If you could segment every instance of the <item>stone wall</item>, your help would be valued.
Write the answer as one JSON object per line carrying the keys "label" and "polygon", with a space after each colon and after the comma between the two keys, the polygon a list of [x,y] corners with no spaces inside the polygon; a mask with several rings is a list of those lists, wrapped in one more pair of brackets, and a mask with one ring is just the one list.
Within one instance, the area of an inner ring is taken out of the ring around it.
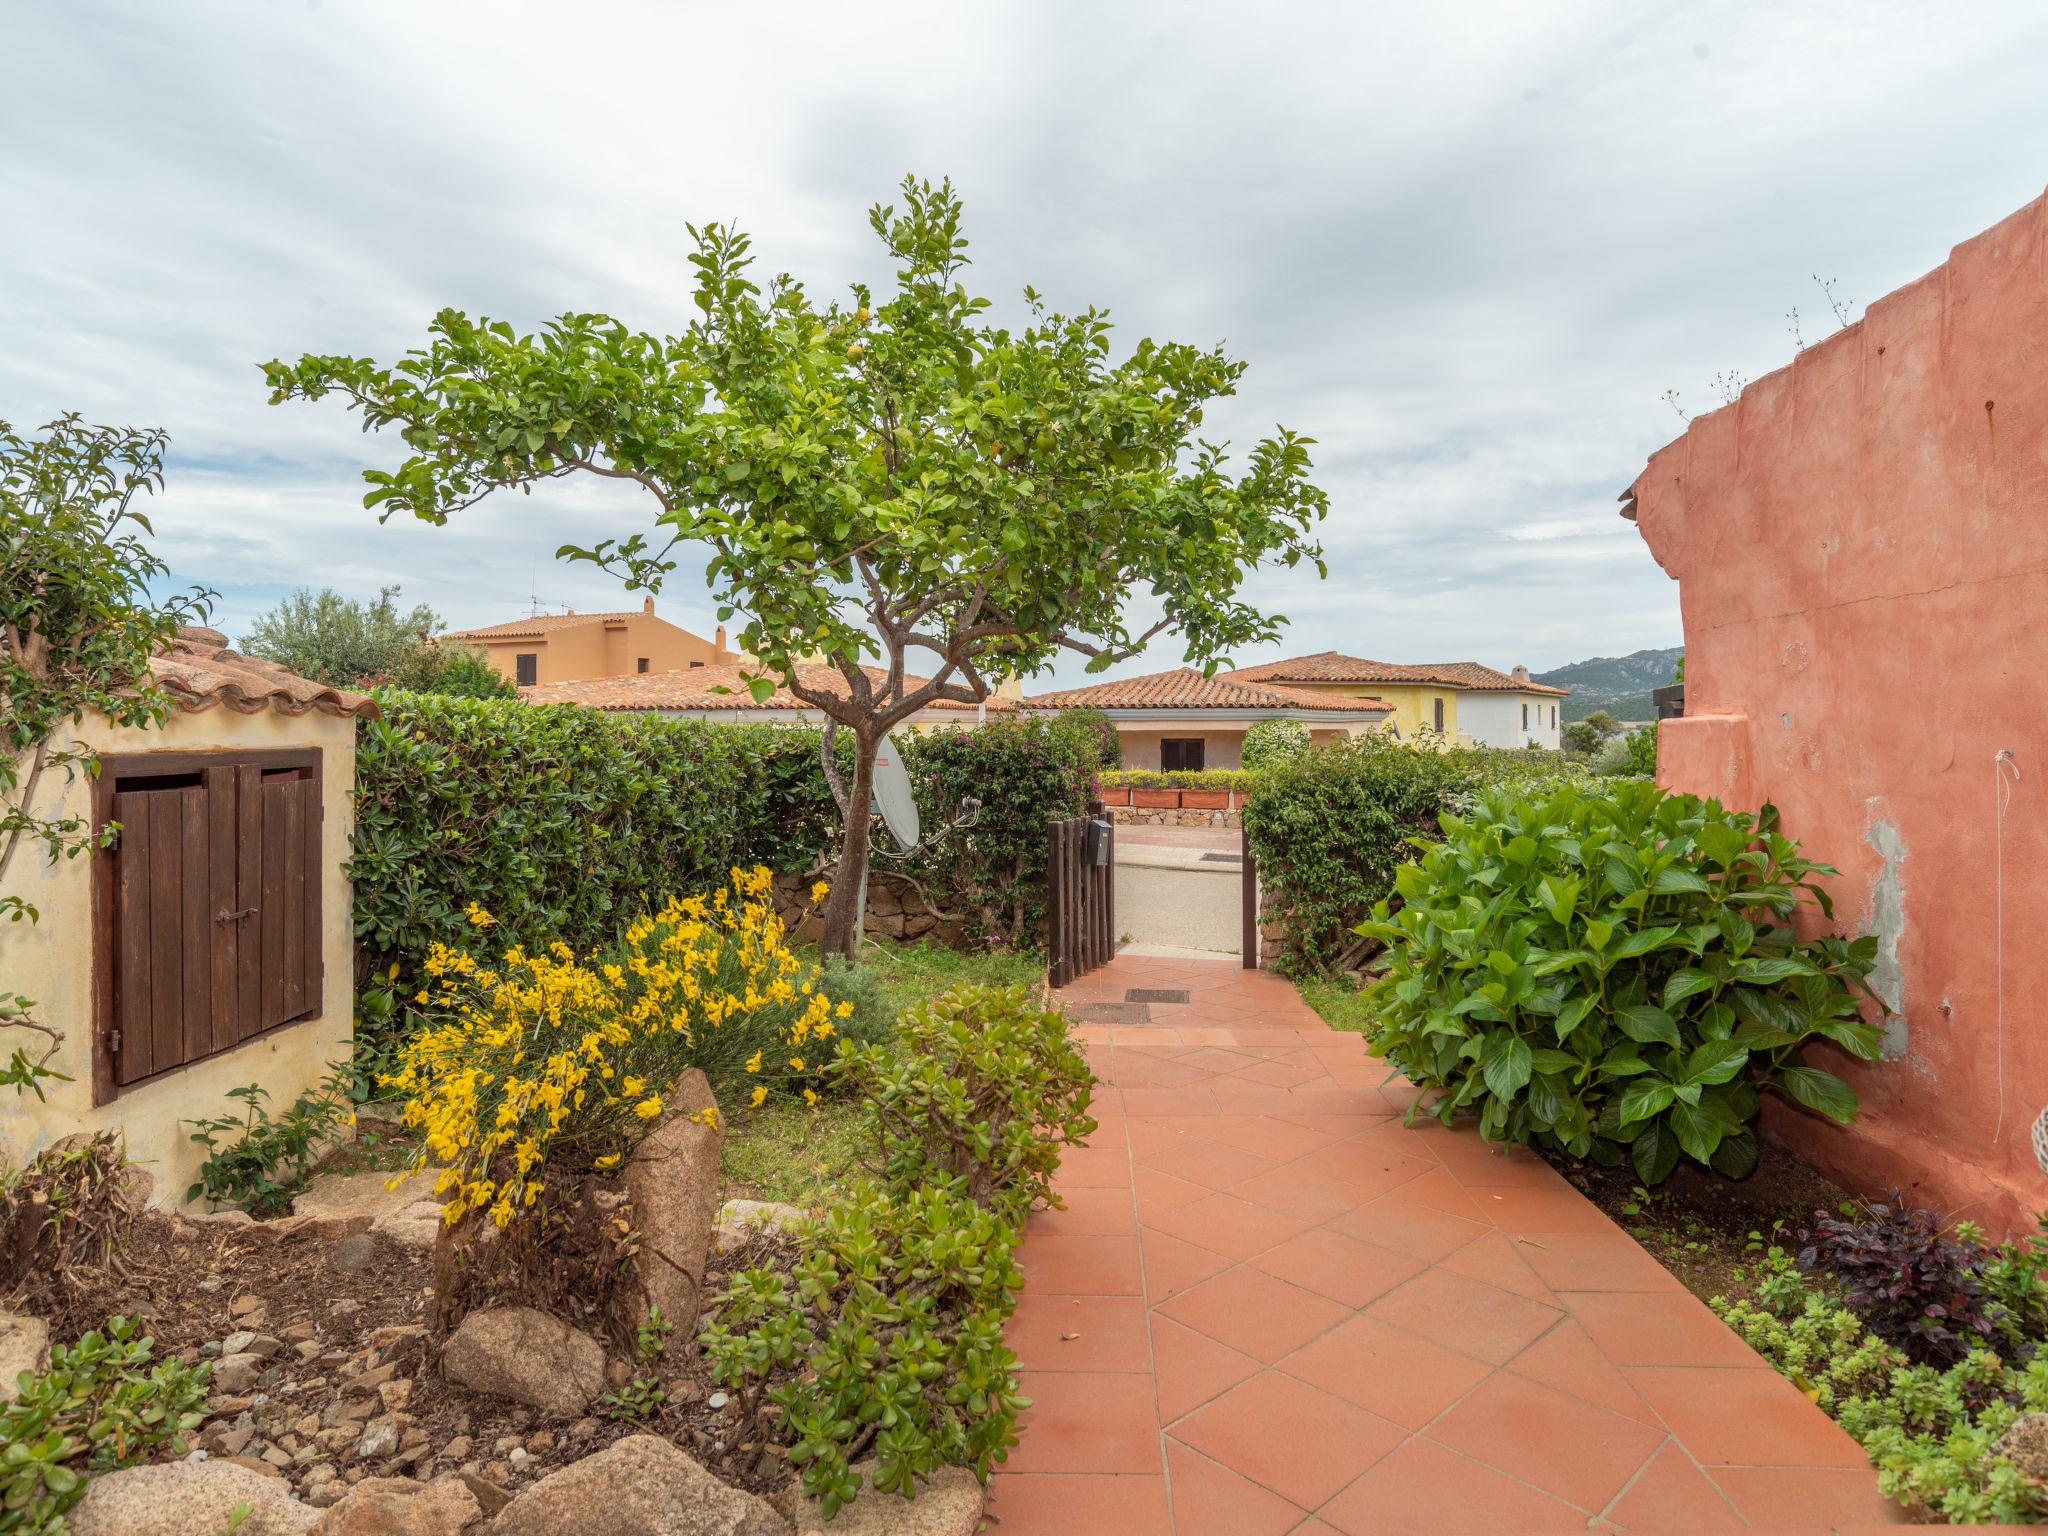
{"label": "stone wall", "polygon": [[[871,870],[863,931],[874,937],[910,941],[926,938],[951,948],[963,944],[967,936],[964,924],[942,920],[932,914],[915,889],[901,879]],[[793,936],[799,943],[813,943],[821,936],[820,909],[809,901],[809,890],[816,876],[777,875],[772,892],[777,910]]]}
{"label": "stone wall", "polygon": [[1237,828],[1241,826],[1241,813],[1236,809],[1197,809],[1124,806],[1109,806],[1113,822],[1120,825],[1134,825]]}

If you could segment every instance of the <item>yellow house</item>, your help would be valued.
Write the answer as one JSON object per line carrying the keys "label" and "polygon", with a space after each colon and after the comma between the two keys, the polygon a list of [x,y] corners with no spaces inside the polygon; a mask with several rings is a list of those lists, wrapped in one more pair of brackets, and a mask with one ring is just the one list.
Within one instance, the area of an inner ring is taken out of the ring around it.
{"label": "yellow house", "polygon": [[1391,729],[1403,740],[1415,740],[1429,732],[1450,744],[1557,748],[1560,744],[1559,703],[1568,690],[1533,682],[1526,666],[1505,673],[1475,662],[1392,664],[1330,652],[1260,664],[1219,675],[1330,697],[1371,697],[1391,708]]}
{"label": "yellow house", "polygon": [[497,672],[522,687],[709,667],[739,661],[740,654],[727,648],[722,624],[710,641],[657,616],[650,596],[639,611],[543,615],[450,633],[446,638],[481,647]]}

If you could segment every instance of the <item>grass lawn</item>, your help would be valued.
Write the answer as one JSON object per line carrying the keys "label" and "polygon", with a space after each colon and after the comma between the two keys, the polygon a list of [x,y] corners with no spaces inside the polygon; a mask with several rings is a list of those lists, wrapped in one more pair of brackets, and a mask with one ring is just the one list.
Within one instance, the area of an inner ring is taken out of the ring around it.
{"label": "grass lawn", "polygon": [[1372,1017],[1366,995],[1348,978],[1341,975],[1333,978],[1310,978],[1296,981],[1305,1002],[1333,1029],[1362,1033],[1369,1029]]}
{"label": "grass lawn", "polygon": [[[826,1098],[814,1110],[799,1103],[771,1102],[756,1109],[737,1107],[726,1112],[727,1137],[721,1166],[728,1196],[775,1200],[816,1209],[832,1200],[850,1176],[863,1149],[858,1134],[859,1112],[851,1099]],[[868,942],[860,949],[859,966],[874,973],[884,999],[895,1012],[961,984],[1030,985],[1044,978],[1044,956],[1035,952],[966,954],[931,945]]]}

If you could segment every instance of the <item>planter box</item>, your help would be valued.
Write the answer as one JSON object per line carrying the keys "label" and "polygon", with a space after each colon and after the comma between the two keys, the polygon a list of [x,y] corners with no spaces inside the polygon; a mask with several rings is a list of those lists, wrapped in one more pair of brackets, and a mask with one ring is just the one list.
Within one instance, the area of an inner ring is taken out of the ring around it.
{"label": "planter box", "polygon": [[1132,806],[1150,808],[1179,808],[1183,791],[1173,788],[1133,788],[1130,792]]}
{"label": "planter box", "polygon": [[1228,809],[1230,805],[1230,791],[1226,789],[1208,789],[1189,788],[1181,790],[1180,806],[1186,809]]}
{"label": "planter box", "polygon": [[1131,792],[1129,786],[1102,787],[1098,785],[1096,793],[1105,806],[1129,806]]}

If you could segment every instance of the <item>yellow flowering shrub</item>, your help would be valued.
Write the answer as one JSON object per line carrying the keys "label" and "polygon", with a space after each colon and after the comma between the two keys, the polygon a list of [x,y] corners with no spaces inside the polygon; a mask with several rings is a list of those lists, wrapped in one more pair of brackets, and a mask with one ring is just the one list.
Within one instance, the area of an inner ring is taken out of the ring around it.
{"label": "yellow flowering shrub", "polygon": [[[424,964],[431,982],[419,995],[440,1021],[411,1038],[386,1083],[407,1095],[404,1123],[421,1134],[412,1167],[442,1166],[437,1192],[452,1192],[443,1213],[450,1227],[475,1214],[507,1228],[558,1183],[572,1191],[587,1173],[615,1168],[663,1112],[663,1096],[686,1068],[701,1068],[718,1094],[758,1105],[771,1095],[798,1095],[815,1104],[851,1004],[827,997],[818,968],[797,957],[770,897],[770,871],[733,869],[729,885],[705,897],[674,898],[632,923],[614,949],[581,956],[560,942],[540,951],[514,945],[494,961],[436,943]],[[469,922],[487,931],[491,915],[472,906]]]}

